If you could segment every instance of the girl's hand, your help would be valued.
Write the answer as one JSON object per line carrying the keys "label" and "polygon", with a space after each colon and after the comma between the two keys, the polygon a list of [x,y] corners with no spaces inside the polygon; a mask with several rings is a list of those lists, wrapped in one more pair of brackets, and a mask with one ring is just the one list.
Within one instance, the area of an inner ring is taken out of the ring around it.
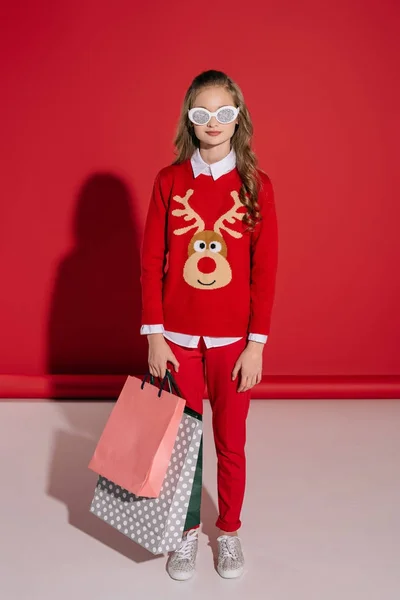
{"label": "girl's hand", "polygon": [[149,345],[148,362],[150,374],[161,379],[164,378],[167,368],[167,362],[171,362],[178,373],[179,369],[179,363],[171,349],[167,343],[162,333],[158,334],[150,334],[147,336]]}
{"label": "girl's hand", "polygon": [[241,373],[240,383],[238,388],[238,392],[244,392],[249,390],[261,381],[262,375],[262,355],[264,347],[264,343],[249,341],[246,347],[238,358],[232,373],[232,380],[235,380],[240,369]]}

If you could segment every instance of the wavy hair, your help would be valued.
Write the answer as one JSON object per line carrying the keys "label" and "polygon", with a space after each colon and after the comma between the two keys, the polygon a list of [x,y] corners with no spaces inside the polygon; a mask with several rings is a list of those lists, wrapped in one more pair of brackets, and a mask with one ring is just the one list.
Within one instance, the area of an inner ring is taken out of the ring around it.
{"label": "wavy hair", "polygon": [[239,193],[240,202],[248,209],[242,220],[251,232],[255,226],[261,220],[260,207],[257,201],[261,182],[258,172],[258,161],[256,155],[251,147],[251,143],[253,132],[253,124],[240,87],[225,72],[214,70],[206,70],[195,77],[186,92],[182,106],[174,140],[176,158],[172,164],[178,164],[188,159],[200,145],[199,141],[194,132],[193,125],[188,117],[188,110],[192,107],[198,93],[205,88],[215,86],[225,88],[232,96],[234,105],[240,107],[235,131],[231,139],[231,144],[236,154],[236,164],[242,183]]}

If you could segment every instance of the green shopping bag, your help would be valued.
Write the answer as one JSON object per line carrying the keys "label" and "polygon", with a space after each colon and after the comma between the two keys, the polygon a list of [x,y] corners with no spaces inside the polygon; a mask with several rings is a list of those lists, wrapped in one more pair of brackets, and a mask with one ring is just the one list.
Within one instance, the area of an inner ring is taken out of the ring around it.
{"label": "green shopping bag", "polygon": [[[202,480],[203,454],[203,434],[201,438],[193,485],[191,494],[185,523],[183,531],[186,531],[199,525],[201,520],[200,514],[201,508]],[[178,396],[183,397],[183,396],[171,372],[167,369],[166,376],[171,393],[175,392]],[[202,421],[202,415],[186,406],[184,412],[201,421]]]}

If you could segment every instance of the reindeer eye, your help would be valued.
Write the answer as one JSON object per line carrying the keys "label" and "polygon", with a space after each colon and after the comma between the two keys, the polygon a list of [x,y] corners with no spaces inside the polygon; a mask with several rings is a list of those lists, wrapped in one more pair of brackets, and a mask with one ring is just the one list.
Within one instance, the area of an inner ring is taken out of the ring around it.
{"label": "reindeer eye", "polygon": [[220,242],[216,241],[212,242],[211,242],[209,246],[211,251],[215,253],[217,253],[221,251],[222,250],[222,246]]}
{"label": "reindeer eye", "polygon": [[197,240],[194,244],[194,250],[197,252],[204,252],[206,248],[206,244],[205,242],[201,240]]}

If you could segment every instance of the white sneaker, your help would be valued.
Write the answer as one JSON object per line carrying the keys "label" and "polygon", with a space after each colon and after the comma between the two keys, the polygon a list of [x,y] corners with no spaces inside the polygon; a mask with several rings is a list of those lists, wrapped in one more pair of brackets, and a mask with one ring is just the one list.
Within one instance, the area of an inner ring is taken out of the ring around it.
{"label": "white sneaker", "polygon": [[195,563],[198,547],[198,528],[187,531],[182,539],[180,547],[178,549],[171,553],[167,563],[167,572],[173,579],[182,581],[190,578],[193,574],[195,570]]}
{"label": "white sneaker", "polygon": [[240,576],[244,571],[244,558],[241,546],[241,539],[237,536],[222,535],[217,538],[218,544],[218,559],[217,570],[220,576],[224,578],[235,578]]}

